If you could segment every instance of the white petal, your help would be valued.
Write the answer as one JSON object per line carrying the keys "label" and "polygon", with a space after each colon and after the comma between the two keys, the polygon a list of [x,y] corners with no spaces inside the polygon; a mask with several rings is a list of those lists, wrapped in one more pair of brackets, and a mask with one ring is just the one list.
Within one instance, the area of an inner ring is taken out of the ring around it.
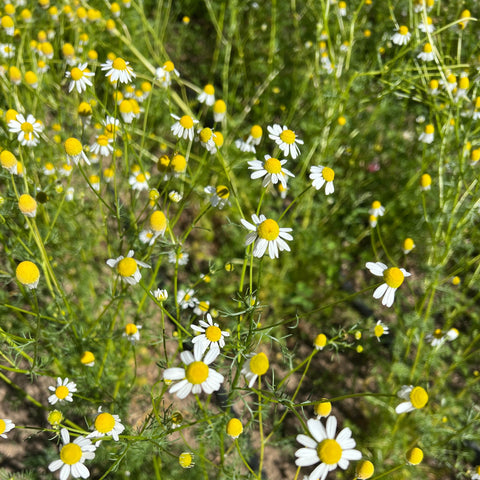
{"label": "white petal", "polygon": [[59,459],[52,462],[48,465],[48,469],[52,472],[53,472],[59,469],[63,466],[64,462],[60,459]]}
{"label": "white petal", "polygon": [[299,449],[295,454],[297,457],[294,463],[298,466],[311,466],[320,461],[317,454],[315,450],[311,449],[303,448],[305,449]]}
{"label": "white petal", "polygon": [[382,284],[378,287],[376,289],[373,294],[373,296],[375,299],[379,299],[380,298],[384,295],[388,288],[388,286],[385,282],[384,284]]}
{"label": "white petal", "polygon": [[313,419],[309,419],[307,422],[308,428],[314,439],[319,443],[324,440],[328,438],[327,433],[324,426],[323,425],[319,420]]}
{"label": "white petal", "polygon": [[395,410],[397,414],[400,414],[409,412],[414,410],[414,408],[410,401],[408,402],[404,402],[398,405]]}
{"label": "white petal", "polygon": [[337,421],[335,416],[329,416],[326,422],[326,428],[327,438],[332,439],[336,438],[335,437],[336,429],[337,425]]}
{"label": "white petal", "polygon": [[383,301],[382,299],[382,304],[386,306],[387,307],[391,307],[394,301],[396,288],[388,287],[384,296]]}
{"label": "white petal", "polygon": [[186,350],[181,352],[180,357],[182,361],[185,365],[188,365],[197,359],[194,358],[194,355],[189,351]]}
{"label": "white petal", "polygon": [[320,465],[316,467],[310,475],[308,480],[324,480],[326,477],[329,471],[328,465],[324,463],[321,463]]}
{"label": "white petal", "polygon": [[384,264],[380,262],[367,262],[366,264],[366,268],[370,270],[371,273],[377,276],[383,276],[383,273],[388,267]]}
{"label": "white petal", "polygon": [[183,368],[179,368],[173,367],[175,368],[170,368],[165,370],[163,374],[163,378],[167,380],[181,380],[185,378],[185,371]]}
{"label": "white petal", "polygon": [[354,461],[358,460],[362,458],[362,456],[361,452],[355,449],[347,449],[349,450],[344,450],[342,454],[342,458],[346,458],[345,459],[350,461]]}
{"label": "white petal", "polygon": [[315,440],[308,436],[303,434],[299,434],[298,436],[297,434],[296,440],[301,444],[307,447],[314,449],[317,447],[317,443]]}
{"label": "white petal", "polygon": [[264,255],[268,245],[268,241],[264,239],[260,238],[256,241],[256,242],[254,246],[253,255],[255,257],[260,258]]}

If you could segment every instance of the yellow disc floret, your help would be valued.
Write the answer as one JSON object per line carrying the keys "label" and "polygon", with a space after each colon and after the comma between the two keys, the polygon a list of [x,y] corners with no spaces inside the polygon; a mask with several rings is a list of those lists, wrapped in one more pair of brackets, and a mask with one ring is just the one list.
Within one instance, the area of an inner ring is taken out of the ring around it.
{"label": "yellow disc floret", "polygon": [[269,367],[269,362],[268,357],[262,352],[257,354],[250,359],[250,369],[252,373],[259,376],[264,375],[267,371]]}
{"label": "yellow disc floret", "polygon": [[429,398],[427,392],[421,387],[414,387],[410,394],[410,400],[414,408],[419,409],[423,408],[427,403]]}
{"label": "yellow disc floret", "polygon": [[95,361],[95,357],[93,353],[89,351],[86,351],[82,353],[80,361],[81,361],[81,363],[85,365],[93,363]]}
{"label": "yellow disc floret", "polygon": [[271,174],[277,174],[281,172],[282,165],[281,165],[280,161],[276,158],[271,157],[267,159],[264,163],[264,167],[267,172]]}
{"label": "yellow disc floret", "polygon": [[124,277],[129,277],[133,275],[134,275],[137,270],[138,267],[136,261],[132,258],[130,256],[119,261],[118,265],[117,266],[117,270],[120,275]]}
{"label": "yellow disc floret", "polygon": [[192,117],[188,116],[189,115],[185,115],[180,118],[179,122],[182,127],[186,129],[190,129],[192,128],[194,123]]}
{"label": "yellow disc floret", "polygon": [[325,181],[328,182],[332,182],[334,179],[335,174],[334,173],[333,169],[332,169],[328,167],[324,167],[322,171],[322,175]]}
{"label": "yellow disc floret", "polygon": [[202,129],[199,135],[200,136],[200,140],[204,143],[207,143],[211,138],[213,134],[212,130],[210,128],[206,127],[207,128]]}
{"label": "yellow disc floret", "polygon": [[331,402],[327,401],[322,401],[324,402],[319,403],[314,406],[314,410],[316,414],[322,417],[326,417],[331,413],[332,407]]}
{"label": "yellow disc floret", "polygon": [[322,462],[328,465],[334,465],[338,463],[342,456],[342,448],[336,440],[332,439],[324,439],[317,447],[317,452],[318,456]]}
{"label": "yellow disc floret", "polygon": [[211,326],[210,326],[206,329],[205,334],[206,338],[211,342],[217,342],[221,339],[222,333],[219,327],[213,325]]}
{"label": "yellow disc floret", "polygon": [[356,467],[355,474],[358,480],[364,480],[368,479],[373,476],[374,472],[374,467],[373,463],[368,460],[363,460],[358,463]]}
{"label": "yellow disc floret", "polygon": [[37,266],[33,262],[29,261],[23,261],[17,266],[16,271],[16,277],[19,282],[24,285],[33,285],[37,283],[40,276],[40,272]]}
{"label": "yellow disc floret", "polygon": [[82,457],[82,451],[80,446],[74,443],[69,443],[63,447],[60,452],[60,457],[63,462],[68,465],[73,465],[79,462]]}
{"label": "yellow disc floret", "polygon": [[114,59],[112,63],[112,68],[116,70],[120,70],[123,71],[127,69],[127,65],[125,61],[125,60],[120,57],[118,57]]}
{"label": "yellow disc floret", "polygon": [[417,465],[421,463],[424,455],[422,450],[417,447],[415,447],[408,451],[406,456],[407,458],[407,462],[412,465]]}
{"label": "yellow disc floret", "polygon": [[326,346],[327,342],[327,338],[325,334],[321,333],[322,334],[318,334],[316,338],[314,343],[316,348],[318,349],[322,349]]}
{"label": "yellow disc floret", "polygon": [[66,398],[70,392],[69,393],[69,389],[65,386],[61,385],[56,388],[55,393],[58,399],[62,400]]}
{"label": "yellow disc floret", "polygon": [[20,211],[24,214],[28,216],[34,217],[36,213],[37,206],[37,202],[36,201],[33,197],[28,194],[22,194],[19,199],[18,204]]}
{"label": "yellow disc floret", "polygon": [[280,139],[285,143],[288,144],[292,144],[294,143],[296,138],[295,133],[291,130],[287,129],[287,130],[282,131],[280,135]]}
{"label": "yellow disc floret", "polygon": [[187,366],[185,375],[187,380],[194,385],[201,384],[208,378],[209,372],[209,367],[204,362],[200,361],[194,361]]}
{"label": "yellow disc floret", "polygon": [[66,140],[64,144],[64,148],[67,155],[74,157],[80,155],[83,149],[81,142],[77,139],[72,137]]}
{"label": "yellow disc floret", "polygon": [[214,95],[215,91],[215,90],[213,86],[214,85],[208,84],[204,87],[204,92],[208,95]]}
{"label": "yellow disc floret", "polygon": [[404,274],[399,268],[395,267],[387,268],[383,273],[383,277],[388,286],[395,289],[400,287],[404,280]]}
{"label": "yellow disc floret", "polygon": [[166,217],[163,212],[159,211],[154,211],[151,215],[149,221],[150,227],[152,230],[157,232],[164,231],[166,227],[167,222]]}
{"label": "yellow disc floret", "polygon": [[408,27],[404,26],[400,26],[399,31],[400,34],[403,35],[407,35],[408,33]]}
{"label": "yellow disc floret", "polygon": [[112,431],[115,426],[115,421],[114,417],[110,414],[105,412],[106,413],[101,413],[96,417],[95,422],[95,429],[101,433],[106,434]]}
{"label": "yellow disc floret", "polygon": [[226,431],[229,436],[235,439],[241,435],[243,431],[243,427],[242,423],[239,419],[235,418],[231,418],[227,424]]}
{"label": "yellow disc floret", "polygon": [[270,241],[277,239],[279,235],[279,226],[277,222],[272,219],[267,219],[260,223],[257,227],[257,232],[260,238]]}
{"label": "yellow disc floret", "polygon": [[251,128],[250,133],[251,137],[255,139],[258,139],[262,137],[263,131],[262,127],[258,125],[255,125]]}

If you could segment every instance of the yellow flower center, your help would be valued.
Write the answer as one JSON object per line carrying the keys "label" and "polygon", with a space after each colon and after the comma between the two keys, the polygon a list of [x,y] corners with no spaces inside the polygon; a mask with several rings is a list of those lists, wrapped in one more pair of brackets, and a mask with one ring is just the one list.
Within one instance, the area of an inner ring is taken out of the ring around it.
{"label": "yellow flower center", "polygon": [[230,419],[227,425],[227,429],[226,430],[228,435],[234,438],[238,437],[243,431],[243,425],[240,420],[236,418],[231,418],[233,419]]}
{"label": "yellow flower center", "polygon": [[314,409],[316,414],[325,417],[329,415],[332,409],[331,402],[326,401],[315,405]]}
{"label": "yellow flower center", "polygon": [[218,187],[217,185],[216,192],[217,196],[223,199],[228,199],[229,197],[229,190],[226,186],[220,185]]}
{"label": "yellow flower center", "polygon": [[436,329],[434,332],[433,337],[437,339],[441,339],[443,335],[443,333],[441,329]]}
{"label": "yellow flower center", "polygon": [[38,268],[33,262],[27,261],[23,261],[17,266],[16,271],[16,277],[21,284],[27,285],[35,283],[39,279],[40,273]]}
{"label": "yellow flower center", "polygon": [[269,361],[266,355],[262,352],[250,358],[250,369],[252,373],[259,376],[264,375],[267,371],[269,367]]}
{"label": "yellow flower center", "polygon": [[181,172],[185,171],[187,163],[185,157],[182,155],[178,154],[173,157],[171,161],[171,165],[174,171],[177,172]]}
{"label": "yellow flower center", "polygon": [[432,124],[428,124],[425,128],[425,133],[428,134],[433,134],[435,129],[434,130],[434,126]]}
{"label": "yellow flower center", "polygon": [[173,62],[169,61],[165,62],[165,63],[163,67],[167,72],[171,72],[175,69],[174,64]]}
{"label": "yellow flower center", "polygon": [[392,267],[385,270],[383,274],[384,279],[388,286],[395,289],[400,287],[404,280],[404,275],[400,269],[396,267]]}
{"label": "yellow flower center", "polygon": [[432,51],[432,47],[430,43],[426,43],[424,46],[423,52],[424,51],[426,53],[431,53]]}
{"label": "yellow flower center", "polygon": [[140,183],[142,183],[146,181],[146,178],[144,174],[141,173],[136,176],[136,181]]}
{"label": "yellow flower center", "polygon": [[4,420],[2,419],[0,419],[0,436],[4,432],[6,428],[6,424]]}
{"label": "yellow flower center", "polygon": [[412,465],[417,465],[421,463],[423,459],[423,452],[420,448],[416,447],[413,447],[407,454],[407,461]]}
{"label": "yellow flower center", "polygon": [[322,171],[322,175],[325,181],[328,182],[332,182],[334,179],[335,174],[334,173],[333,169],[332,169],[328,167],[324,167]]}
{"label": "yellow flower center", "polygon": [[274,240],[278,238],[279,232],[279,226],[276,221],[271,219],[267,219],[261,223],[257,227],[257,232],[260,238],[270,241]]}
{"label": "yellow flower center", "polygon": [[138,267],[136,262],[133,258],[129,257],[123,259],[118,263],[117,270],[120,275],[124,277],[128,277],[132,276],[136,272]]}
{"label": "yellow flower center", "polygon": [[332,439],[324,439],[317,447],[317,453],[319,457],[322,462],[328,465],[334,465],[338,463],[342,456],[342,448],[336,440]]}
{"label": "yellow flower center", "polygon": [[189,115],[185,115],[181,117],[179,121],[181,126],[186,129],[190,129],[192,128],[194,123],[192,117],[188,116]]}
{"label": "yellow flower center", "polygon": [[283,131],[282,132],[280,135],[280,139],[285,143],[289,144],[293,144],[295,141],[296,137],[294,132],[288,129]]}
{"label": "yellow flower center", "polygon": [[136,325],[132,323],[128,323],[125,328],[125,331],[126,335],[131,336],[137,333],[138,331],[138,329]]}
{"label": "yellow flower center", "polygon": [[376,337],[381,337],[384,333],[384,328],[381,324],[377,324],[374,329],[374,333]]}
{"label": "yellow flower center", "polygon": [[208,340],[212,342],[218,342],[221,338],[222,334],[220,328],[216,326],[210,326],[205,330],[205,335]]}
{"label": "yellow flower center", "polygon": [[63,415],[60,411],[56,410],[54,410],[49,413],[47,418],[48,422],[52,425],[57,425],[61,423],[63,419]]}
{"label": "yellow flower center", "polygon": [[262,127],[261,127],[258,125],[254,125],[251,129],[250,134],[254,139],[258,139],[262,137],[263,131]]}
{"label": "yellow flower center", "polygon": [[156,211],[151,214],[150,219],[150,228],[155,231],[161,231],[165,230],[166,226],[166,217],[163,212],[159,211]]}
{"label": "yellow flower center", "polygon": [[60,452],[60,457],[63,462],[68,465],[73,465],[79,462],[82,456],[82,452],[81,447],[73,443],[69,443],[63,447]]}
{"label": "yellow flower center", "polygon": [[34,129],[32,124],[28,122],[23,122],[21,125],[21,130],[26,133],[33,133]]}
{"label": "yellow flower center", "polygon": [[433,78],[430,82],[430,88],[433,90],[438,89],[439,84],[438,80],[434,79]]}
{"label": "yellow flower center", "polygon": [[119,70],[123,71],[127,69],[127,65],[125,61],[122,58],[118,57],[113,61],[112,66],[115,70]]}
{"label": "yellow flower center", "polygon": [[208,84],[204,87],[204,92],[208,95],[214,95],[215,90],[213,86],[214,85]]}
{"label": "yellow flower center", "polygon": [[469,78],[467,77],[462,77],[459,82],[459,88],[465,90],[469,88]]}
{"label": "yellow flower center", "polygon": [[456,83],[456,76],[452,74],[449,74],[447,77],[447,81],[452,84]]}
{"label": "yellow flower center", "polygon": [[55,395],[56,395],[58,399],[62,400],[66,398],[67,397],[69,393],[69,389],[65,386],[62,385],[62,386],[57,387],[55,391]]}
{"label": "yellow flower center", "polygon": [[105,412],[106,413],[101,413],[96,417],[95,422],[95,429],[101,433],[106,434],[112,431],[115,426],[115,421],[114,417],[110,414]]}
{"label": "yellow flower center", "polygon": [[316,347],[321,348],[325,347],[325,346],[327,342],[327,338],[325,334],[322,333],[318,335],[317,336],[314,343]]}
{"label": "yellow flower center", "polygon": [[193,467],[193,457],[191,453],[185,452],[179,456],[179,463],[182,468],[189,468]]}
{"label": "yellow flower center", "polygon": [[411,391],[410,396],[410,400],[412,404],[413,408],[420,409],[424,407],[428,401],[428,395],[426,391],[421,387],[416,387]]}
{"label": "yellow flower center", "polygon": [[421,185],[424,189],[425,188],[431,185],[431,178],[429,174],[423,174],[421,178]]}
{"label": "yellow flower center", "polygon": [[209,372],[209,367],[204,362],[200,361],[194,361],[187,366],[186,371],[186,378],[190,383],[194,385],[201,384],[208,378]]}
{"label": "yellow flower center", "polygon": [[105,135],[99,135],[96,140],[97,144],[103,147],[107,146],[109,144],[108,137]]}
{"label": "yellow flower center", "polygon": [[7,150],[3,150],[0,154],[0,159],[1,165],[5,168],[9,168],[13,167],[17,164],[17,160],[15,156],[9,151]]}
{"label": "yellow flower center", "polygon": [[64,148],[67,155],[74,157],[79,155],[82,151],[82,146],[81,142],[77,139],[72,137],[67,139],[64,144]]}
{"label": "yellow flower center", "polygon": [[[200,301],[202,302],[199,302],[198,307],[201,311],[206,312],[208,312],[209,308],[209,303],[204,301]],[[210,328],[215,328],[213,327],[209,327]],[[207,327],[207,332],[208,330],[208,328]],[[214,327],[217,328],[219,327]]]}
{"label": "yellow flower center", "polygon": [[24,194],[20,196],[18,204],[19,206],[20,211],[25,214],[31,213],[35,212],[35,211],[37,207],[37,203],[34,198],[27,194]]}
{"label": "yellow flower center", "polygon": [[71,71],[71,77],[74,81],[78,81],[79,80],[83,77],[83,73],[78,67],[74,67]]}
{"label": "yellow flower center", "polygon": [[374,201],[372,204],[372,208],[375,209],[375,210],[380,208],[381,207],[381,203],[378,201]]}
{"label": "yellow flower center", "polygon": [[414,248],[414,244],[413,239],[409,238],[406,238],[404,242],[404,249],[406,250],[410,250]]}
{"label": "yellow flower center", "polygon": [[120,112],[124,114],[127,114],[132,112],[133,108],[132,103],[130,102],[131,101],[127,99],[122,101],[119,107]]}
{"label": "yellow flower center", "polygon": [[91,363],[95,361],[95,358],[93,353],[89,351],[85,351],[82,355],[80,360],[82,364],[87,364]]}
{"label": "yellow flower center", "polygon": [[399,29],[399,33],[402,35],[407,35],[408,33],[408,27],[404,26],[401,26]]}
{"label": "yellow flower center", "polygon": [[222,100],[220,99],[215,102],[213,109],[215,113],[219,113],[219,114],[227,112],[226,111],[226,103]]}
{"label": "yellow flower center", "polygon": [[202,129],[199,136],[200,136],[200,140],[204,143],[207,143],[210,139],[211,138],[213,133],[211,129],[207,127],[207,128]]}
{"label": "yellow flower center", "polygon": [[356,467],[356,475],[357,479],[361,480],[365,480],[371,478],[374,473],[374,467],[373,463],[367,460],[366,460],[359,462]]}
{"label": "yellow flower center", "polygon": [[264,162],[264,167],[267,172],[271,174],[277,174],[281,172],[281,168],[282,168],[280,161],[276,158],[271,157]]}

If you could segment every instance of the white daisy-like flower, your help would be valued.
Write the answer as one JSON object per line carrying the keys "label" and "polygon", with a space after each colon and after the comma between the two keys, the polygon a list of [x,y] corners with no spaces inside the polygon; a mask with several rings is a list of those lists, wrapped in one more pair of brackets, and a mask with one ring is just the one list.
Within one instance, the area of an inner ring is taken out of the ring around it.
{"label": "white daisy-like flower", "polygon": [[140,173],[131,175],[129,179],[129,183],[134,191],[142,191],[147,190],[149,189],[148,182],[149,178],[150,180],[150,173],[146,172],[144,173],[146,174]]}
{"label": "white daisy-like flower", "polygon": [[195,131],[194,125],[199,121],[195,119],[188,115],[184,115],[181,117],[176,116],[175,114],[171,114],[172,118],[177,120],[171,128],[172,133],[179,138],[188,139],[193,142]]}
{"label": "white daisy-like flower", "polygon": [[369,210],[369,214],[374,216],[375,217],[383,216],[385,212],[385,207],[382,206],[380,202],[376,200],[377,201],[372,202],[371,209]]}
{"label": "white daisy-like flower", "polygon": [[426,43],[423,48],[423,51],[418,54],[417,57],[423,61],[427,62],[432,61],[435,59],[435,55],[434,55],[432,46],[430,43]]}
{"label": "white daisy-like flower", "polygon": [[155,74],[155,78],[161,83],[162,87],[167,88],[171,85],[172,76],[181,76],[177,69],[175,69],[174,63],[170,61],[166,61],[162,67],[157,67]]}
{"label": "white daisy-like flower", "polygon": [[180,289],[177,293],[177,302],[181,308],[185,309],[189,308],[193,308],[197,305],[199,301],[195,296],[195,291],[192,289]]}
{"label": "white daisy-like flower", "polygon": [[130,83],[136,76],[133,70],[128,61],[126,61],[120,57],[118,57],[113,60],[108,60],[103,64],[101,66],[102,71],[106,71],[106,76],[112,82],[120,81],[122,83]]}
{"label": "white daisy-like flower", "polygon": [[248,383],[248,387],[252,388],[256,381],[258,377],[264,375],[268,371],[269,367],[269,362],[268,358],[265,353],[261,352],[257,354],[252,353],[248,355],[244,364],[241,371],[245,378]]}
{"label": "white daisy-like flower", "polygon": [[216,135],[210,128],[206,127],[198,130],[199,139],[202,146],[203,147],[207,149],[211,154],[216,153],[216,146],[214,140],[214,139]]}
{"label": "white daisy-like flower", "polygon": [[112,116],[108,115],[107,115],[105,119],[101,122],[105,127],[105,133],[109,138],[113,138],[118,131],[120,127],[120,120]]}
{"label": "white daisy-like flower", "polygon": [[386,281],[374,290],[373,297],[376,299],[382,298],[382,304],[389,308],[393,304],[395,296],[395,291],[402,285],[404,278],[412,275],[403,268],[391,267],[389,268],[384,264],[380,262],[367,262],[366,266],[373,275],[384,277],[382,278]]}
{"label": "white daisy-like flower", "polygon": [[237,139],[234,143],[236,148],[245,153],[256,153],[256,149],[254,145],[245,141],[241,139]]}
{"label": "white daisy-like flower", "polygon": [[410,412],[416,409],[420,409],[424,407],[427,403],[429,398],[428,394],[423,387],[415,387],[412,385],[404,385],[396,395],[400,398],[406,400],[397,406],[395,411],[398,414]]}
{"label": "white daisy-like flower", "polygon": [[168,298],[168,293],[166,289],[162,289],[158,288],[156,290],[152,291],[150,291],[151,294],[157,301],[162,302],[166,301]]}
{"label": "white daisy-like flower", "polygon": [[150,265],[140,261],[133,258],[134,252],[133,250],[130,250],[127,255],[127,257],[120,256],[115,259],[108,259],[106,262],[108,266],[116,270],[120,276],[123,281],[131,285],[136,285],[141,279],[141,274],[139,268],[139,266],[146,268],[151,268]]}
{"label": "white daisy-like flower", "polygon": [[49,464],[48,469],[52,472],[56,471],[60,469],[60,480],[67,480],[71,474],[75,478],[89,478],[90,472],[84,464],[85,460],[92,460],[95,456],[95,451],[96,447],[92,444],[91,440],[82,436],[78,436],[73,442],[70,442],[70,435],[67,429],[61,428],[61,436],[63,445],[60,451],[60,459],[54,461]]}
{"label": "white daisy-like flower", "polygon": [[211,186],[207,186],[204,190],[210,197],[210,202],[213,207],[217,207],[221,210],[225,205],[229,205],[229,199],[230,193],[228,187],[221,185],[216,186],[218,187]]}
{"label": "white daisy-like flower", "polygon": [[90,150],[91,153],[102,156],[109,156],[113,151],[113,147],[111,144],[113,140],[106,135],[102,134],[98,135],[94,143],[91,145]]}
{"label": "white daisy-like flower", "polygon": [[312,180],[312,185],[315,189],[320,190],[325,183],[325,194],[328,195],[334,193],[334,186],[333,182],[335,174],[332,168],[321,166],[311,166],[309,178]]}
{"label": "white daisy-like flower", "polygon": [[247,236],[245,242],[245,246],[249,245],[255,242],[253,251],[253,255],[258,258],[262,257],[268,250],[269,257],[273,259],[279,257],[279,251],[290,251],[290,247],[285,240],[294,240],[291,234],[292,228],[280,228],[277,222],[272,219],[268,219],[263,215],[258,216],[254,213],[252,216],[253,224],[241,218],[242,225],[251,232]]}
{"label": "white daisy-like flower", "polygon": [[304,143],[302,139],[297,138],[296,134],[286,126],[280,126],[279,124],[275,124],[272,126],[268,126],[267,129],[269,133],[269,138],[275,141],[276,143],[282,151],[284,155],[290,155],[294,160],[300,153],[299,144],[301,145]]}
{"label": "white daisy-like flower", "polygon": [[166,369],[163,374],[163,379],[176,382],[169,389],[170,394],[176,393],[178,398],[182,399],[187,397],[190,393],[197,394],[203,392],[210,394],[220,389],[221,385],[225,378],[209,366],[216,358],[214,351],[209,351],[204,358],[196,352],[183,351],[180,355],[180,357],[186,368],[177,367]]}
{"label": "white daisy-like flower", "polygon": [[174,264],[176,264],[178,259],[178,265],[183,266],[187,264],[189,260],[189,254],[185,252],[181,252],[171,251],[168,254],[168,262]]}
{"label": "white daisy-like flower", "polygon": [[210,307],[210,302],[208,301],[198,301],[198,302],[194,308],[193,313],[198,316],[202,316],[202,317],[209,311]]}
{"label": "white daisy-like flower", "polygon": [[16,48],[13,44],[7,43],[0,43],[0,56],[7,59],[12,58],[15,56],[15,52]]}
{"label": "white daisy-like flower", "polygon": [[197,356],[201,356],[210,348],[209,352],[213,351],[215,355],[215,359],[219,355],[220,349],[225,346],[225,342],[224,338],[230,335],[228,331],[223,331],[219,328],[218,323],[214,323],[211,315],[208,313],[206,314],[207,320],[199,320],[199,326],[191,324],[191,328],[195,331],[201,333],[192,339],[192,343],[194,344],[194,354],[197,353]]}
{"label": "white daisy-like flower", "polygon": [[434,30],[435,32],[435,27],[433,24],[432,18],[428,16],[427,15],[425,23],[423,20],[418,26],[419,30],[425,33],[432,33]]}
{"label": "white daisy-like flower", "polygon": [[69,378],[62,379],[58,377],[56,386],[48,386],[49,390],[54,393],[48,397],[48,402],[53,405],[54,405],[58,402],[66,401],[71,402],[73,401],[72,393],[77,392],[76,384],[68,379]]}
{"label": "white daisy-like flower", "polygon": [[379,342],[381,336],[389,334],[389,327],[384,324],[381,320],[378,320],[374,328],[374,334],[376,337]]}
{"label": "white daisy-like flower", "polygon": [[6,434],[12,430],[15,426],[15,424],[9,419],[5,419],[7,418],[1,419],[0,417],[0,437],[4,438],[8,438]]}
{"label": "white daisy-like flower", "polygon": [[139,330],[142,330],[142,326],[141,325],[137,325],[133,323],[129,323],[125,326],[125,330],[122,336],[124,337],[134,345],[140,340],[140,334]]}
{"label": "white daisy-like flower", "polygon": [[66,72],[66,77],[71,79],[68,91],[71,92],[75,88],[79,94],[85,91],[87,86],[92,86],[92,82],[88,78],[94,76],[94,72],[90,72],[87,67],[87,63],[84,63],[77,66]]}
{"label": "white daisy-like flower", "polygon": [[200,103],[204,103],[209,106],[210,106],[214,105],[215,101],[215,90],[212,84],[207,84],[204,88],[202,92],[198,95],[197,99]]}
{"label": "white daisy-like flower", "polygon": [[409,42],[411,38],[411,34],[406,26],[400,26],[397,31],[391,38],[391,40],[394,44],[401,45],[405,45]]}
{"label": "white daisy-like flower", "polygon": [[335,416],[328,416],[325,427],[320,420],[313,419],[309,419],[307,423],[310,435],[301,434],[297,435],[296,440],[304,447],[297,450],[294,454],[297,458],[295,462],[297,466],[311,466],[321,462],[311,473],[308,477],[309,480],[324,480],[329,472],[335,470],[338,466],[344,470],[348,468],[350,461],[360,460],[362,456],[360,451],[354,449],[356,443],[352,436],[351,430],[347,427],[342,430],[336,437],[337,420]]}
{"label": "white daisy-like flower", "polygon": [[98,414],[95,419],[94,424],[94,431],[85,438],[94,438],[106,436],[111,436],[114,441],[119,441],[119,435],[123,432],[125,428],[121,421],[120,417],[118,415],[112,414],[106,412],[102,412],[102,407],[98,407]]}
{"label": "white daisy-like flower", "polygon": [[262,186],[266,187],[271,184],[277,184],[279,181],[285,188],[287,184],[287,176],[295,177],[293,173],[282,167],[287,161],[286,159],[280,160],[267,154],[264,157],[265,161],[254,160],[248,162],[249,167],[248,168],[253,171],[251,175],[251,179],[263,178]]}
{"label": "white daisy-like flower", "polygon": [[425,337],[426,342],[430,343],[432,347],[437,347],[441,345],[445,342],[446,338],[443,333],[444,332],[440,329],[435,329],[434,333],[427,334]]}
{"label": "white daisy-like flower", "polygon": [[[84,160],[88,164],[90,165],[90,161],[83,150],[83,146],[79,140],[73,137],[71,137],[66,140],[64,144],[64,148],[66,155],[68,165],[70,165],[70,159],[77,165],[80,160]],[[71,169],[69,174],[71,173]]]}
{"label": "white daisy-like flower", "polygon": [[37,121],[33,115],[29,114],[26,119],[23,114],[17,114],[15,119],[9,121],[8,128],[11,133],[16,133],[18,141],[24,146],[33,147],[39,143],[39,136],[43,129],[43,125],[38,121]]}
{"label": "white daisy-like flower", "polygon": [[425,128],[423,133],[419,135],[419,141],[424,142],[422,143],[430,144],[433,142],[434,138],[434,134],[435,130],[434,125],[430,124],[427,124]]}

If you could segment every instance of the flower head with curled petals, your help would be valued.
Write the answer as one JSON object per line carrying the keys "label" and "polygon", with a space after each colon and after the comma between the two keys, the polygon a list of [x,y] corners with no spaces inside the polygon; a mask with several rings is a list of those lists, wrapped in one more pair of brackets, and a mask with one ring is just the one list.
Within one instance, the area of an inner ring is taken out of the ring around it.
{"label": "flower head with curled petals", "polygon": [[295,453],[297,466],[310,466],[320,463],[308,476],[308,480],[324,480],[329,472],[337,468],[338,466],[344,470],[348,468],[349,461],[360,460],[362,455],[358,450],[354,449],[356,442],[351,436],[352,432],[348,427],[343,429],[336,437],[337,419],[333,415],[328,417],[324,426],[320,420],[313,419],[309,419],[307,423],[309,431],[311,436],[301,434],[297,436],[297,441],[304,447],[299,449]]}
{"label": "flower head with curled petals", "polygon": [[123,432],[125,428],[121,421],[120,417],[118,415],[112,414],[106,412],[102,412],[102,407],[99,407],[97,415],[94,422],[94,431],[87,436],[87,438],[94,438],[106,436],[111,436],[114,441],[119,441],[119,435]]}
{"label": "flower head with curled petals", "polygon": [[334,186],[333,182],[335,174],[332,168],[319,165],[321,166],[311,166],[309,178],[312,180],[312,185],[315,189],[320,190],[325,183],[325,194],[328,195],[334,193]]}
{"label": "flower head with curled petals", "polygon": [[176,382],[169,389],[170,394],[176,393],[178,398],[182,399],[187,397],[190,393],[197,394],[203,392],[210,394],[220,389],[224,377],[209,366],[215,359],[217,355],[215,351],[210,350],[203,359],[199,351],[192,353],[189,351],[184,351],[179,355],[186,368],[170,368],[165,370],[163,374],[163,379]]}
{"label": "flower head with curled petals", "polygon": [[146,268],[151,268],[149,265],[133,258],[134,252],[133,250],[130,250],[126,256],[128,257],[120,256],[115,259],[108,259],[106,263],[110,267],[115,269],[120,276],[123,281],[131,285],[137,284],[141,279],[141,274],[139,268],[139,266]]}
{"label": "flower head with curled petals", "polygon": [[399,404],[396,408],[396,413],[398,414],[410,412],[416,409],[420,409],[424,407],[427,403],[429,398],[428,394],[424,388],[418,386],[414,387],[413,385],[404,385],[400,390],[397,395],[402,399],[407,400]]}
{"label": "flower head with curled petals", "polygon": [[91,440],[82,436],[78,436],[73,442],[70,442],[70,435],[67,429],[61,428],[61,436],[63,445],[60,451],[60,459],[54,461],[49,464],[48,469],[52,472],[56,471],[60,469],[60,480],[67,480],[70,475],[75,478],[89,478],[90,472],[84,464],[85,460],[92,460],[95,456],[96,447],[92,444]]}
{"label": "flower head with curled petals", "polygon": [[268,126],[267,129],[269,133],[269,138],[275,141],[278,146],[282,151],[285,156],[290,155],[294,160],[300,154],[300,150],[298,146],[304,144],[303,140],[297,138],[296,134],[286,126],[280,126],[279,124],[275,124],[272,126]]}
{"label": "flower head with curled petals", "polygon": [[254,213],[252,216],[253,224],[244,219],[240,219],[243,226],[250,231],[247,236],[245,242],[246,246],[254,242],[253,256],[260,258],[268,251],[270,258],[278,258],[279,252],[285,250],[290,252],[290,248],[285,240],[294,240],[291,234],[292,228],[280,228],[277,222],[272,219],[268,219],[263,215],[258,216]]}
{"label": "flower head with curled petals", "polygon": [[174,135],[179,138],[187,139],[193,142],[195,131],[194,125],[199,121],[195,119],[188,115],[184,115],[181,117],[176,116],[178,115],[171,114],[172,118],[173,118],[177,121],[172,125],[171,130]]}
{"label": "flower head with curled petals", "polygon": [[4,438],[8,438],[6,434],[14,428],[15,428],[15,424],[9,419],[3,418],[5,419],[0,418],[0,437]]}
{"label": "flower head with curled petals", "polygon": [[389,308],[393,304],[395,296],[395,291],[400,287],[404,280],[404,278],[410,276],[411,274],[402,268],[393,267],[389,268],[384,264],[380,262],[367,262],[366,266],[373,275],[384,277],[385,283],[381,284],[374,292],[373,297],[378,299],[383,297],[382,304]]}
{"label": "flower head with curled petals", "polygon": [[199,326],[195,325],[191,325],[191,328],[196,332],[200,333],[191,340],[194,345],[194,353],[197,352],[198,356],[202,355],[209,349],[215,353],[215,356],[218,356],[221,348],[225,347],[225,342],[224,337],[231,335],[226,331],[222,331],[219,327],[217,323],[214,323],[211,315],[207,312],[206,316],[208,321],[202,320],[199,321]]}
{"label": "flower head with curled petals", "polygon": [[109,78],[112,83],[119,81],[122,83],[130,83],[135,76],[136,76],[133,70],[128,61],[126,61],[120,57],[118,57],[113,60],[108,60],[103,64],[101,66],[102,71],[106,71],[106,77]]}

